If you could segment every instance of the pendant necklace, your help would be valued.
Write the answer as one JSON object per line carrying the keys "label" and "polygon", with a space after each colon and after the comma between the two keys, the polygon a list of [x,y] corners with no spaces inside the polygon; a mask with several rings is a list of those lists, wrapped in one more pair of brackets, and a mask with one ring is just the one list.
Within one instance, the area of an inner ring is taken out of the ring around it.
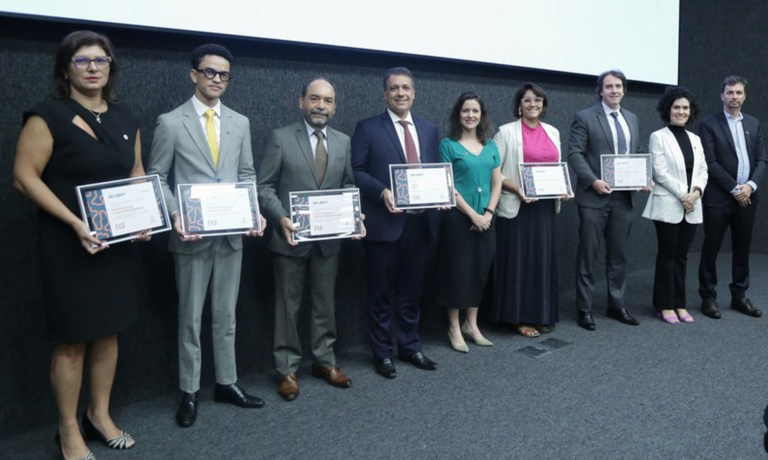
{"label": "pendant necklace", "polygon": [[89,112],[90,112],[94,115],[97,122],[97,123],[101,124],[102,122],[100,117],[103,112],[99,112],[89,109],[88,108]]}

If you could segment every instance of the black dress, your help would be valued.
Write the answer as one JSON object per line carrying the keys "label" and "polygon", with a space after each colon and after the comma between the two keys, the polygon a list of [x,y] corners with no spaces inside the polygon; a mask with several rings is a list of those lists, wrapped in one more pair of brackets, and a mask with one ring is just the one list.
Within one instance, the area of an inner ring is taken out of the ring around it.
{"label": "black dress", "polygon": [[[86,342],[114,335],[135,323],[138,317],[138,294],[139,256],[136,246],[129,242],[116,244],[92,256],[86,252],[72,228],[41,209],[39,215],[39,240],[43,297],[46,311],[46,335],[49,340],[58,343]],[[31,115],[40,116],[47,124],[53,138],[53,152],[41,178],[54,194],[76,215],[81,216],[75,189],[78,185],[121,179],[128,177],[134,165],[135,157],[134,149],[139,122],[125,109],[113,104],[100,116],[102,123],[98,123],[92,113],[71,99],[52,99],[42,102],[24,114],[24,124]],[[93,130],[98,140],[74,124],[73,119],[79,115]]]}

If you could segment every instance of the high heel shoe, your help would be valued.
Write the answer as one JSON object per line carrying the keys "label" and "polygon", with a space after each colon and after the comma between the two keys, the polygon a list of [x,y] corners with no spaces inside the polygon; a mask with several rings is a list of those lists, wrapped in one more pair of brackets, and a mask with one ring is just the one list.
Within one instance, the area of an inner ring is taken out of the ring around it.
{"label": "high heel shoe", "polygon": [[[57,432],[55,436],[55,442],[58,448],[57,453],[56,460],[66,460],[63,454],[61,445],[60,434]],[[89,450],[85,457],[76,460],[97,460],[94,454]]]}
{"label": "high heel shoe", "polygon": [[656,317],[669,324],[678,325],[680,322],[676,314],[674,314],[670,316],[664,316],[661,311],[656,311]]}
{"label": "high heel shoe", "polygon": [[469,349],[465,342],[464,344],[454,342],[451,336],[450,330],[449,332],[448,330],[448,335],[451,346],[452,349],[459,352],[464,353],[468,353]]}
{"label": "high heel shoe", "polygon": [[676,310],[677,315],[680,321],[681,321],[685,323],[693,323],[694,321],[693,317],[687,312],[686,313],[682,315]]}
{"label": "high heel shoe", "polygon": [[118,450],[131,449],[135,444],[135,439],[134,443],[129,445],[129,442],[134,438],[131,435],[121,430],[121,435],[111,439],[107,439],[93,424],[86,413],[83,413],[82,422],[83,431],[87,439],[99,440],[105,443],[110,449]]}
{"label": "high heel shoe", "polygon": [[461,326],[461,330],[462,334],[468,337],[473,340],[473,342],[479,346],[483,346],[488,347],[493,346],[493,342],[481,336],[479,338],[472,335],[466,323]]}

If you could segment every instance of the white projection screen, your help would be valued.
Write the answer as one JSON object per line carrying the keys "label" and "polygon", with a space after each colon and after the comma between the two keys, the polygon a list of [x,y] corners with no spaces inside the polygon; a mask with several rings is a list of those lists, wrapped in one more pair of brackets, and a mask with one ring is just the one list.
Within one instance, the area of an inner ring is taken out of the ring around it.
{"label": "white projection screen", "polygon": [[0,4],[0,14],[37,16],[111,24],[207,33],[407,54],[594,76],[607,69],[620,68],[631,80],[665,84],[678,84],[679,17],[679,0],[415,0],[400,2],[361,0],[220,0],[216,1],[186,0],[145,0],[80,0],[74,3],[58,0],[3,0]]}

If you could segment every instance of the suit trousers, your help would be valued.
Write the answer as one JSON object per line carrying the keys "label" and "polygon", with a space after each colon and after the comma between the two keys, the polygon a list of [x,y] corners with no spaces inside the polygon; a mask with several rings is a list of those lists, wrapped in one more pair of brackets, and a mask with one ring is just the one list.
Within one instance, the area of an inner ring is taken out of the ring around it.
{"label": "suit trousers", "polygon": [[200,347],[201,318],[209,284],[210,290],[212,321],[212,338],[216,383],[225,385],[235,383],[237,379],[235,352],[236,306],[240,282],[242,251],[233,249],[225,236],[213,238],[211,246],[198,254],[186,254],[174,253],[175,271],[179,297],[178,324],[179,380],[181,390],[188,393],[195,393],[200,387],[201,354]]}
{"label": "suit trousers", "polygon": [[277,371],[283,376],[297,371],[301,362],[301,343],[297,324],[299,311],[302,301],[308,271],[309,275],[311,305],[310,320],[310,334],[311,350],[315,364],[325,367],[336,366],[333,348],[336,338],[335,305],[335,286],[339,255],[324,256],[318,244],[310,243],[314,246],[305,257],[291,257],[273,253],[275,293],[275,321],[273,350]]}
{"label": "suit trousers", "polygon": [[753,199],[752,204],[746,207],[740,207],[735,200],[726,206],[704,207],[704,237],[699,268],[699,293],[702,298],[716,298],[717,272],[716,261],[726,230],[730,226],[732,245],[732,281],[729,287],[733,299],[744,298],[749,285],[749,256],[753,230],[756,214],[757,200]]}
{"label": "suit trousers", "polygon": [[658,249],[655,268],[653,304],[657,310],[686,308],[686,277],[688,252],[694,239],[697,225],[688,223],[684,218],[680,223],[674,224],[654,220],[657,235]]}
{"label": "suit trousers", "polygon": [[606,204],[601,208],[578,207],[580,221],[576,273],[576,300],[578,311],[591,313],[594,302],[594,293],[595,285],[594,274],[595,264],[603,238],[606,246],[606,269],[608,309],[618,309],[625,308],[624,297],[626,286],[626,247],[630,234],[633,217],[630,192],[619,191],[611,194]]}
{"label": "suit trousers", "polygon": [[419,304],[423,288],[429,245],[431,239],[428,226],[427,213],[406,215],[405,227],[399,239],[391,242],[364,241],[367,254],[368,280],[368,308],[370,341],[374,359],[381,360],[393,357],[393,345],[390,335],[391,320],[393,315],[396,323],[395,335],[397,340],[398,354],[409,356],[421,351],[421,341],[418,331],[420,313]]}

